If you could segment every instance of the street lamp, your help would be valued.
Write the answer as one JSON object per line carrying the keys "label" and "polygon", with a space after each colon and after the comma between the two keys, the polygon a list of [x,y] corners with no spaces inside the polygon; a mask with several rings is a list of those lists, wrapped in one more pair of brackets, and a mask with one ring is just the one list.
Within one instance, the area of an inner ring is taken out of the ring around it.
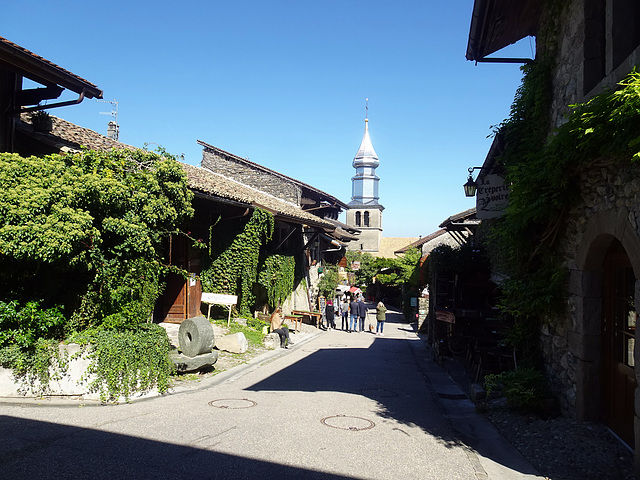
{"label": "street lamp", "polygon": [[483,167],[469,167],[468,169],[469,175],[467,181],[463,186],[466,197],[473,197],[476,195],[477,187],[477,183],[473,179],[472,172],[477,169],[482,171]]}

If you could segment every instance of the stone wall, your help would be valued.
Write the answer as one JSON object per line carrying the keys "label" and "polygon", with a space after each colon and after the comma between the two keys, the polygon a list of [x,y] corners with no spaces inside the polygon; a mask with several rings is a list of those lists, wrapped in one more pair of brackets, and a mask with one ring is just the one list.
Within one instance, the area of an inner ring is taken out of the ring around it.
{"label": "stone wall", "polygon": [[[570,282],[566,316],[552,321],[541,330],[541,341],[545,364],[555,392],[559,395],[562,410],[567,414],[581,416],[577,398],[578,386],[584,383],[594,383],[593,379],[580,378],[580,371],[596,371],[599,358],[599,282],[593,288],[589,285],[590,279],[588,275],[579,271],[579,266],[582,262],[578,257],[580,252],[589,247],[590,240],[586,238],[590,220],[607,213],[614,216],[625,216],[616,221],[629,226],[632,231],[626,230],[623,235],[640,237],[638,226],[640,221],[640,173],[634,164],[617,163],[604,168],[594,168],[583,173],[580,178],[580,197],[582,201],[569,212],[565,230],[560,242],[570,274]],[[592,295],[596,303],[589,309],[584,306],[588,295]],[[601,233],[606,233],[607,229],[604,225]]]}
{"label": "stone wall", "polygon": [[[624,221],[633,231],[625,234],[639,236],[638,223],[640,219],[640,176],[638,169],[628,164],[620,163],[606,167],[597,167],[583,173],[580,178],[580,202],[569,212],[563,236],[559,240],[570,276],[567,313],[563,318],[553,319],[542,328],[540,338],[546,370],[565,414],[584,419],[598,402],[589,401],[588,395],[599,396],[599,380],[588,377],[599,376],[600,346],[600,282],[592,279],[579,268],[579,254],[590,248],[587,232],[591,220],[598,215],[615,215],[619,212],[628,212]],[[613,86],[630,71],[628,64],[638,56],[637,49],[626,62],[614,69],[608,62],[605,77],[589,92],[584,92],[583,71],[585,64],[585,25],[584,0],[575,0],[566,5],[561,16],[553,18],[544,17],[538,42],[538,55],[544,52],[555,54],[555,66],[552,78],[552,101],[550,115],[552,129],[562,124],[571,104],[587,101],[591,96],[602,91],[604,87]],[[559,32],[557,39],[549,36],[548,32]]]}
{"label": "stone wall", "polygon": [[269,194],[300,207],[301,201],[302,191],[300,187],[280,176],[253,167],[249,164],[218,152],[212,151],[205,148],[203,152],[202,167],[209,169],[214,172],[248,186]]}

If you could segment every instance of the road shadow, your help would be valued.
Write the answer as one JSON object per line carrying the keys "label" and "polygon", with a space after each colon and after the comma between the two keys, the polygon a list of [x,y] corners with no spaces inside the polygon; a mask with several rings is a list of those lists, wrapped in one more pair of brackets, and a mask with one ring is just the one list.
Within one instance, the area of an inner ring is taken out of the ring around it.
{"label": "road shadow", "polygon": [[[419,339],[408,341],[403,332],[416,332],[411,324],[406,323],[402,315],[398,312],[387,315],[384,337],[375,337],[369,347],[355,346],[350,340],[351,336],[374,335],[370,333],[344,333],[343,343],[331,342],[275,374],[246,388],[249,391],[274,391],[337,392],[368,397],[377,403],[377,415],[411,427],[418,427],[448,447],[469,446],[479,454],[516,472],[527,474],[537,473],[518,455],[512,456],[504,454],[497,445],[489,445],[490,442],[478,441],[478,432],[474,430],[478,424],[469,423],[469,431],[461,431],[459,421],[455,429],[442,412],[443,402],[448,402],[450,408],[455,399],[443,400],[432,386],[430,376],[444,373],[429,357],[424,342]],[[470,400],[465,395],[464,404],[459,413],[478,417]],[[447,407],[450,418],[452,411]]]}
{"label": "road shadow", "polygon": [[354,477],[347,477],[210,451],[205,449],[177,445],[96,430],[0,415],[0,440],[2,444],[0,451],[0,477],[4,480],[43,479],[47,478],[107,480],[122,479],[134,480],[151,479],[157,480],[230,479],[295,479],[334,480]]}

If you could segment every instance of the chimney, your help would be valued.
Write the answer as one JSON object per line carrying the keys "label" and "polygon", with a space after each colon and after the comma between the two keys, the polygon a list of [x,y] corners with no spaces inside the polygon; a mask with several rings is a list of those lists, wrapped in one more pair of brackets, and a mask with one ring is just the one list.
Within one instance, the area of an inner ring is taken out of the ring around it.
{"label": "chimney", "polygon": [[108,126],[107,137],[113,140],[118,141],[119,135],[119,127],[115,121],[109,121]]}

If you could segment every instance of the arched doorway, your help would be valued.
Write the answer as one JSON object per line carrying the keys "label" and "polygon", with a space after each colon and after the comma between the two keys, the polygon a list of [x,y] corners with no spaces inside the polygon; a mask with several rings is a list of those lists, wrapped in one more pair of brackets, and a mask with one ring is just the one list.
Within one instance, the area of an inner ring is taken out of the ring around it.
{"label": "arched doorway", "polygon": [[[640,429],[634,434],[634,425],[638,420],[634,405],[634,397],[638,382],[635,367],[636,360],[635,349],[636,304],[640,304],[640,239],[635,225],[630,222],[633,217],[627,209],[623,207],[601,211],[591,215],[583,231],[576,251],[575,262],[576,270],[572,270],[569,288],[573,320],[573,327],[569,333],[569,348],[576,365],[576,384],[575,412],[578,419],[603,422],[631,446],[640,445]],[[640,466],[640,451],[636,451],[636,463]]]}
{"label": "arched doorway", "polygon": [[601,396],[602,402],[601,406],[603,421],[630,446],[634,446],[634,397],[636,386],[634,353],[635,345],[635,334],[637,314],[635,304],[635,287],[636,279],[629,257],[620,241],[614,238],[606,252],[602,269],[602,318],[601,331],[602,349]]}

